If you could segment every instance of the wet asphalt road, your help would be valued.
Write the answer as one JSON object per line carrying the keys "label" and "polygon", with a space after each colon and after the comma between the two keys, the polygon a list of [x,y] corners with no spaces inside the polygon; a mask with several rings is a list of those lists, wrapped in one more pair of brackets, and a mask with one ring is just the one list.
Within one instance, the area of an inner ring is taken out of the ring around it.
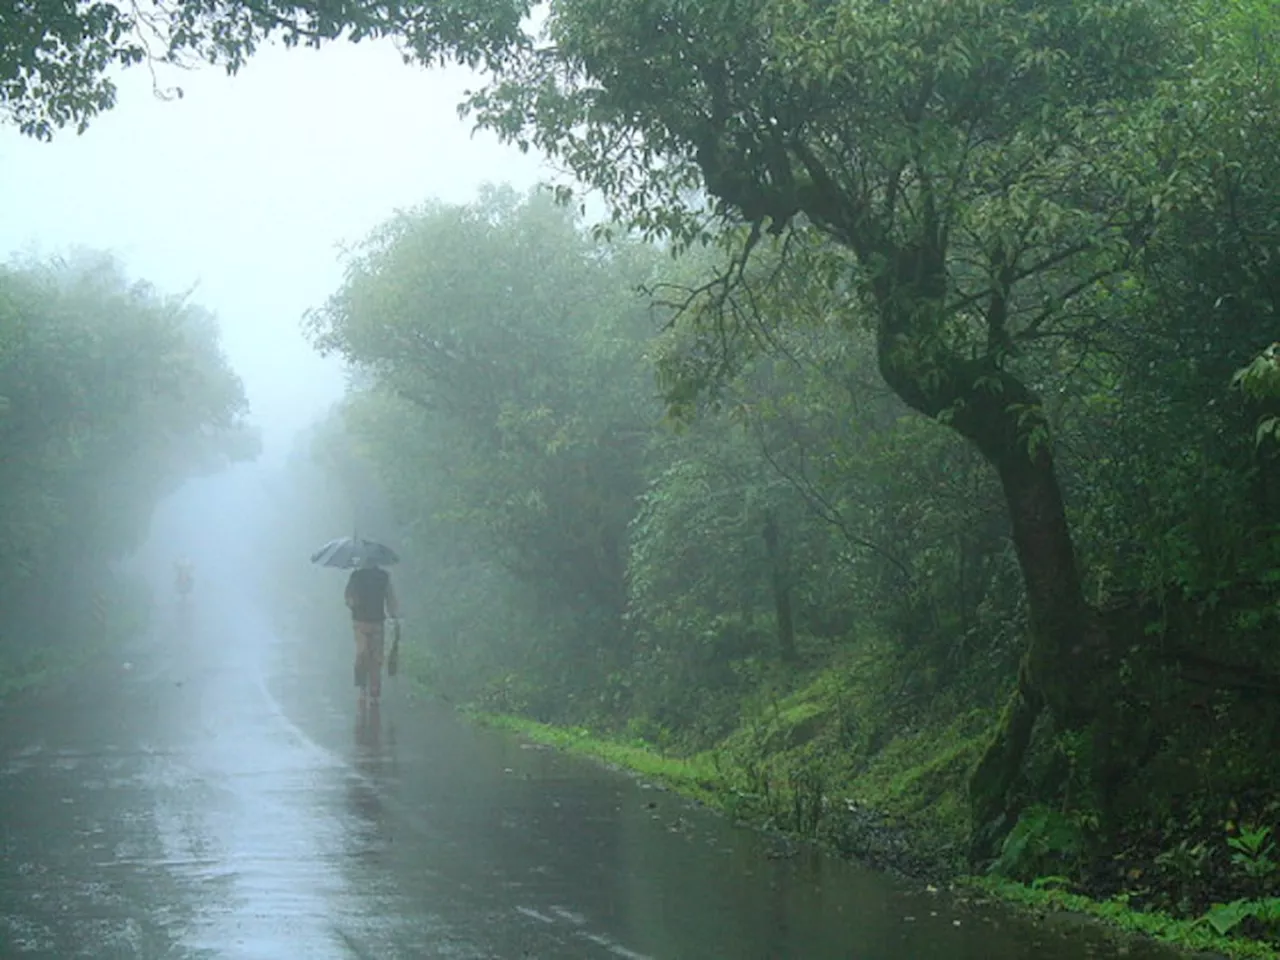
{"label": "wet asphalt road", "polygon": [[[589,764],[466,725],[444,706],[410,699],[394,681],[377,716],[358,714],[345,647],[319,657],[315,647],[280,637],[257,619],[198,607],[164,614],[155,629],[92,678],[7,709],[0,739],[0,956],[186,958],[774,958],[1051,960],[1122,955],[1089,934],[1066,935],[968,909],[857,867],[806,853],[779,859],[777,842],[732,826],[671,796]],[[1141,949],[1122,954],[1132,959],[1164,955]]]}

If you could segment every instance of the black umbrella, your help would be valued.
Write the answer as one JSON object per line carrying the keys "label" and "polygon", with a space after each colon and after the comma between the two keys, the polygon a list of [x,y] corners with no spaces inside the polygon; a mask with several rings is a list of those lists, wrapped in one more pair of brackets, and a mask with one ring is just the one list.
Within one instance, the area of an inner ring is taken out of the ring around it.
{"label": "black umbrella", "polygon": [[343,537],[329,541],[311,556],[311,562],[325,566],[348,569],[359,566],[363,562],[368,561],[380,566],[392,565],[399,562],[399,557],[392,549],[378,542],[356,537]]}

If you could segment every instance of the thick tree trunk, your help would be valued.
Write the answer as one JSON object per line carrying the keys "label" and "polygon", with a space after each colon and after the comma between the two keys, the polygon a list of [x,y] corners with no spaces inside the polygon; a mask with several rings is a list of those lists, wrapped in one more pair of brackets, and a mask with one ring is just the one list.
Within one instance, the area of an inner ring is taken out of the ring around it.
{"label": "thick tree trunk", "polygon": [[1014,544],[1026,587],[1033,637],[1028,653],[1029,682],[1044,694],[1046,704],[1059,718],[1071,717],[1076,697],[1060,695],[1059,688],[1068,689],[1072,681],[1059,672],[1072,666],[1087,646],[1093,618],[1084,597],[1064,505],[1049,445],[1048,428],[1037,397],[1019,380],[989,362],[956,361],[914,374],[881,354],[881,369],[890,385],[912,407],[932,417],[947,416],[953,429],[975,444],[998,473],[1009,512]]}
{"label": "thick tree trunk", "polygon": [[1034,727],[1043,707],[1043,700],[1031,684],[1026,669],[1020,669],[1018,686],[1007,703],[998,728],[979,763],[972,773],[969,785],[972,825],[969,854],[971,862],[982,863],[994,855],[1004,837],[1016,822],[1016,812],[1010,809],[1008,793],[1021,768],[1023,758],[1030,743]]}
{"label": "thick tree trunk", "polygon": [[[1100,635],[1083,591],[1050,447],[1048,426],[1037,396],[990,357],[964,359],[938,345],[940,325],[934,313],[945,289],[941,255],[915,254],[902,257],[896,284],[882,289],[878,347],[879,366],[887,382],[906,403],[927,416],[946,419],[957,432],[975,444],[998,474],[1008,508],[1014,544],[1026,588],[1031,634],[1020,674],[1019,687],[970,785],[977,856],[987,855],[1011,825],[1006,797],[1020,770],[1036,717],[1046,707],[1060,728],[1077,729],[1093,716],[1091,639]],[[903,289],[919,295],[904,301]]]}

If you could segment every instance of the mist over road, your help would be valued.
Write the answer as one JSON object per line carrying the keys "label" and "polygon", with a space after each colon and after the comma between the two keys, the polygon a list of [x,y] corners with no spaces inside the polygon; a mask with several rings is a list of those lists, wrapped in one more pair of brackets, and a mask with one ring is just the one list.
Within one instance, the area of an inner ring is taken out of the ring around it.
{"label": "mist over road", "polygon": [[150,633],[92,675],[6,711],[0,769],[3,864],[0,868],[0,955],[49,957],[410,958],[906,958],[1058,958],[1110,955],[1102,945],[972,914],[925,893],[905,891],[872,872],[807,853],[778,858],[776,843],[597,766],[470,727],[441,705],[413,699],[394,681],[378,717],[359,717],[343,633],[326,640],[281,636],[249,605],[206,583],[186,607],[165,599]]}

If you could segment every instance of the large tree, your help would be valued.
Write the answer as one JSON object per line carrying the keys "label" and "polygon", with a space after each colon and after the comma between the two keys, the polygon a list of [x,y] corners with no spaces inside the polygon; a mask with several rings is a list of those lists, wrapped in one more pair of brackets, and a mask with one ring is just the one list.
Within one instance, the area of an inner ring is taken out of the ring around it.
{"label": "large tree", "polygon": [[[693,301],[707,316],[730,309],[744,263],[767,235],[822,236],[833,248],[831,276],[851,292],[845,322],[871,324],[883,378],[911,408],[947,423],[979,450],[1000,478],[1028,600],[1032,636],[1005,724],[977,773],[973,793],[978,824],[998,823],[1036,718],[1045,707],[1063,729],[1088,726],[1110,699],[1107,638],[1085,598],[1044,402],[1057,372],[1081,364],[1119,317],[1140,316],[1139,266],[1170,212],[1196,193],[1186,182],[1203,174],[1195,144],[1238,127],[1200,110],[1229,100],[1204,61],[1232,56],[1217,45],[1224,32],[1247,33],[1267,11],[1250,5],[1173,4],[1167,0],[1081,0],[1069,4],[1024,0],[718,0],[553,0],[541,43],[520,36],[521,3],[447,7],[475,30],[461,35],[426,25],[423,51],[452,50],[500,69],[499,80],[471,102],[480,120],[523,146],[538,145],[613,203],[616,220],[681,245],[741,230],[730,271]],[[334,36],[371,15],[364,6],[340,9],[316,37]],[[383,9],[370,32],[392,33],[416,22],[401,9]],[[249,21],[251,40],[277,29],[274,13]],[[1254,74],[1245,93],[1273,82]]]}
{"label": "large tree", "polygon": [[[978,821],[998,821],[1036,718],[1045,705],[1063,727],[1081,727],[1095,716],[1107,685],[1094,682],[1106,647],[1083,593],[1041,396],[1047,353],[1080,338],[1119,308],[1125,275],[1161,209],[1157,185],[1177,148],[1157,107],[1164,86],[1189,56],[1166,5],[1148,0],[1091,0],[1070,4],[929,0],[900,3],[755,0],[704,4],[567,0],[553,6],[548,29],[551,51],[530,52],[517,71],[473,101],[483,120],[514,138],[529,138],[610,198],[622,220],[687,243],[727,219],[748,228],[736,259],[746,259],[765,233],[818,232],[853,261],[843,281],[855,291],[846,320],[873,324],[881,374],[911,408],[946,422],[978,448],[1000,476],[1029,602],[1032,637],[1007,722],[978,772],[974,793]],[[733,272],[702,301],[714,310],[730,300]]]}

